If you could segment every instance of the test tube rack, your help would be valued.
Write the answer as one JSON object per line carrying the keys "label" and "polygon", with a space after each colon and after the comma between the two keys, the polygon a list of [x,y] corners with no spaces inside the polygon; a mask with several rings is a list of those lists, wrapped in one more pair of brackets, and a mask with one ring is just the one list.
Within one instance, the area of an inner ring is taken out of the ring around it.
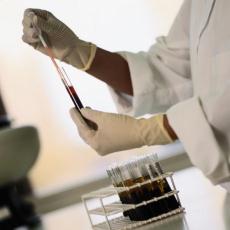
{"label": "test tube rack", "polygon": [[[117,187],[111,186],[94,191],[88,194],[82,196],[82,200],[89,218],[92,229],[97,230],[123,230],[132,229],[155,222],[177,214],[183,213],[185,209],[181,205],[180,199],[178,194],[179,192],[176,188],[173,178],[173,173],[169,172],[161,175],[153,179],[150,179],[142,183],[138,183],[130,187]],[[122,192],[127,191],[158,180],[162,180],[167,178],[172,189],[170,192],[166,193],[162,196],[153,198],[153,199],[137,204],[125,204],[121,203],[118,194]],[[123,212],[143,206],[152,203],[156,202],[162,199],[167,198],[171,196],[175,196],[179,204],[178,208],[171,211],[144,221],[132,221],[127,217],[123,217]]]}

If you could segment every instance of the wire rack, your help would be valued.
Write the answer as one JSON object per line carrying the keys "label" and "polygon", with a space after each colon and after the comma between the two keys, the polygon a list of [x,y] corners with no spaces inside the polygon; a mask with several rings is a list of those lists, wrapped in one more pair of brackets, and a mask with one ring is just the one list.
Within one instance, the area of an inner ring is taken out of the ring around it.
{"label": "wire rack", "polygon": [[[99,230],[120,230],[133,229],[168,217],[184,212],[185,209],[181,206],[181,203],[179,197],[179,192],[176,188],[173,178],[173,173],[165,173],[160,176],[153,179],[150,179],[142,183],[138,183],[130,187],[115,187],[111,186],[94,191],[88,194],[82,196],[82,200],[86,209],[92,229]],[[172,189],[170,192],[164,194],[163,196],[155,197],[152,199],[136,204],[126,204],[120,202],[119,193],[123,192],[128,191],[135,188],[140,187],[146,184],[165,179],[168,178]],[[133,221],[123,215],[124,212],[144,206],[171,197],[171,195],[175,197],[179,205],[178,208],[154,217],[147,220],[139,221]]]}

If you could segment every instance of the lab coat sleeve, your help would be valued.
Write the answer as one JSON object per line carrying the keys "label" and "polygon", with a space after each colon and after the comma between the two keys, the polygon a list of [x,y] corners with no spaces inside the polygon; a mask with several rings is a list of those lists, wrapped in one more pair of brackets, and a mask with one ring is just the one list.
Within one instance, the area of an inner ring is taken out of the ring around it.
{"label": "lab coat sleeve", "polygon": [[229,155],[230,149],[230,124],[229,120],[230,114],[230,109],[228,105],[230,98],[230,84],[226,84],[226,88],[221,90],[217,95],[213,93],[201,98],[195,97],[180,103],[174,106],[167,111],[167,116],[171,125],[183,144],[193,164],[203,171],[205,176],[209,178],[213,184],[222,184],[230,181]]}
{"label": "lab coat sleeve", "polygon": [[168,36],[164,37],[159,37],[154,45],[150,48],[148,52],[130,53],[132,52],[120,52],[119,54],[127,60],[129,66],[133,88],[134,96],[132,97],[120,92],[118,92],[110,88],[111,92],[119,113],[124,113],[136,116],[139,116],[147,113],[151,114],[153,113],[164,112],[173,105],[192,96],[192,88],[190,68],[189,38],[190,10],[190,0],[185,0],[172,26]]}

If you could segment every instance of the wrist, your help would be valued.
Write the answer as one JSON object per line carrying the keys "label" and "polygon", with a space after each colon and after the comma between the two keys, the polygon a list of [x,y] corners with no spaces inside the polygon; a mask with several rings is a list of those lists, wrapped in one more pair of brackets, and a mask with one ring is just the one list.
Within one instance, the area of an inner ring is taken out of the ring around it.
{"label": "wrist", "polygon": [[95,44],[91,43],[89,43],[89,49],[90,49],[88,61],[86,65],[85,65],[83,69],[80,70],[85,71],[89,70],[95,58],[96,53],[97,49],[97,46]]}
{"label": "wrist", "polygon": [[178,139],[177,135],[174,131],[172,127],[170,125],[168,119],[166,115],[164,115],[163,118],[163,125],[165,129],[168,133],[169,135],[172,139],[174,141]]}
{"label": "wrist", "polygon": [[78,39],[75,43],[75,45],[74,47],[70,49],[70,53],[66,56],[64,61],[69,64],[83,71],[87,71],[91,66],[95,57],[96,52],[97,48],[95,44]]}

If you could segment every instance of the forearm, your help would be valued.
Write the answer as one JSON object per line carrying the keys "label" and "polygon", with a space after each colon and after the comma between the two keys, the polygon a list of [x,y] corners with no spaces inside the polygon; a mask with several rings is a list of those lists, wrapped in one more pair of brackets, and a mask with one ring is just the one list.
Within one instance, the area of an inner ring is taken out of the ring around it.
{"label": "forearm", "polygon": [[128,64],[126,60],[118,54],[107,51],[100,48],[97,48],[96,54],[93,62],[90,68],[87,72],[88,73],[106,83],[116,90],[131,95],[133,95],[133,90],[132,86],[130,73]]}

